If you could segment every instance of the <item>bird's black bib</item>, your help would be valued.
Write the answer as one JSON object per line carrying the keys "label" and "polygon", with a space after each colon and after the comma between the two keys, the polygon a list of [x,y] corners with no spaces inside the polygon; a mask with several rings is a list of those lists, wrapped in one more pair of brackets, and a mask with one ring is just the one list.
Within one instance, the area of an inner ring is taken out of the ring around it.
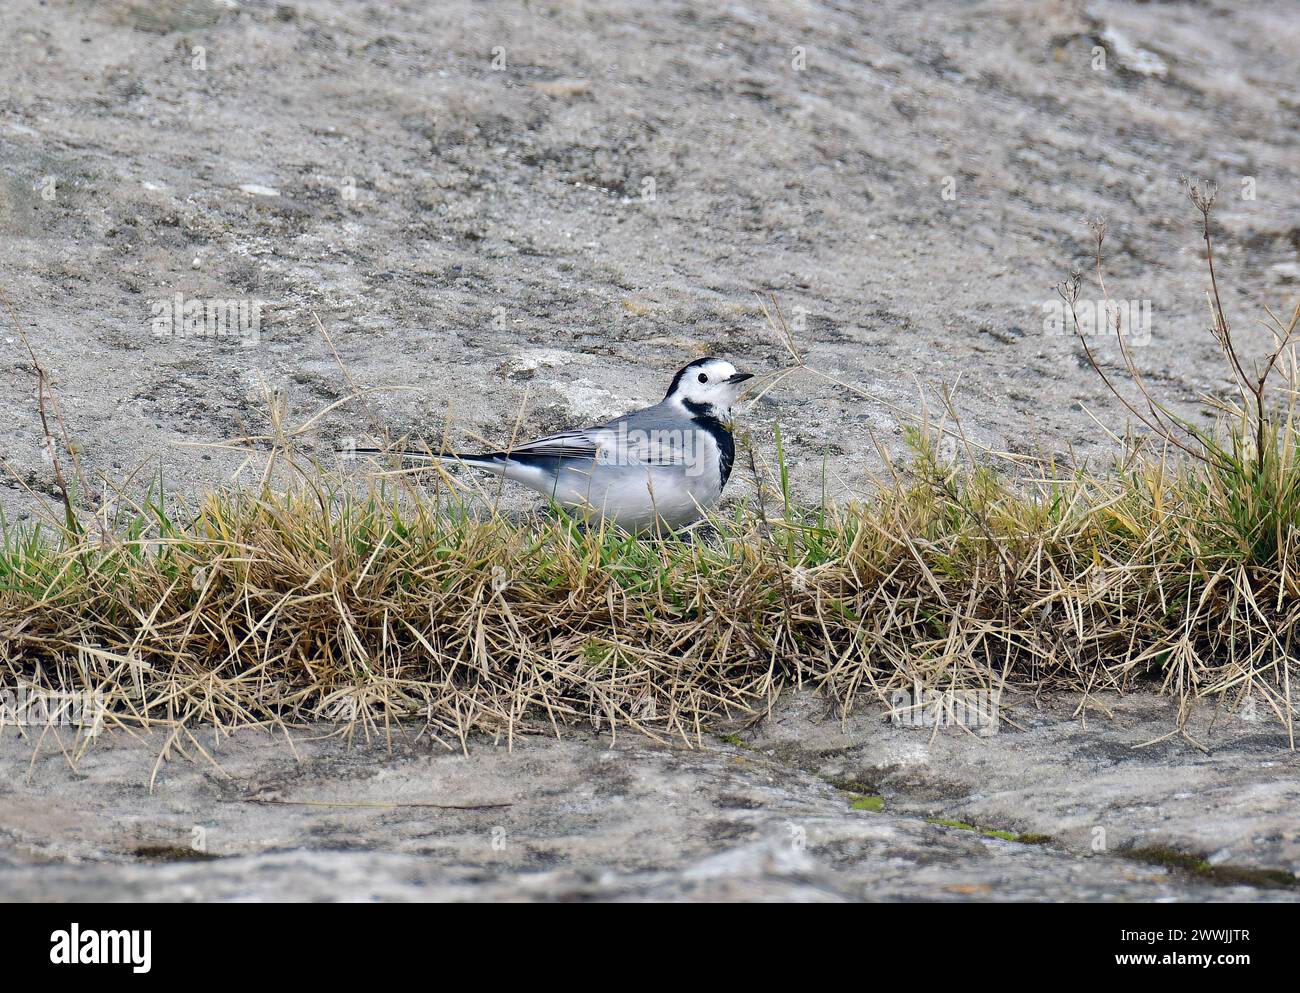
{"label": "bird's black bib", "polygon": [[692,421],[714,439],[719,448],[720,474],[720,487],[725,487],[733,465],[735,452],[734,440],[731,432],[723,422],[714,414],[711,406],[689,400],[683,400],[684,405],[692,415]]}

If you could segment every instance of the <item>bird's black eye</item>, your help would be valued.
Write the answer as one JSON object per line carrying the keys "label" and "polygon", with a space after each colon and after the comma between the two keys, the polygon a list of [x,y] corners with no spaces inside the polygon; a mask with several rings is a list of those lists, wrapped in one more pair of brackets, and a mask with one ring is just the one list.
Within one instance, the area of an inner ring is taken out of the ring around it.
{"label": "bird's black eye", "polygon": [[701,383],[708,383],[708,378],[707,374],[701,373],[698,377],[698,381]]}

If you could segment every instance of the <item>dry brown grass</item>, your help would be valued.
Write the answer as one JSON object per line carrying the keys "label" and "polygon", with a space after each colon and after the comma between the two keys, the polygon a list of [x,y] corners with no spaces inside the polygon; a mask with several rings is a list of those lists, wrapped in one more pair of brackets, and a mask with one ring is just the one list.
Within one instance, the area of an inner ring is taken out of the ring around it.
{"label": "dry brown grass", "polygon": [[1255,561],[1231,529],[1207,521],[1207,479],[1143,459],[1109,482],[1075,477],[1011,488],[987,471],[940,466],[923,446],[913,477],[867,505],[716,519],[713,531],[657,541],[580,528],[565,520],[482,519],[372,490],[357,497],[320,477],[286,489],[216,495],[183,524],[159,515],[135,536],[107,543],[87,539],[58,548],[36,538],[8,548],[0,593],[0,683],[102,691],[114,726],[278,725],[330,720],[375,734],[396,720],[421,719],[436,738],[463,746],[471,731],[502,734],[582,723],[692,742],[718,717],[760,713],[782,684],[815,685],[847,707],[864,693],[884,700],[895,687],[1125,690],[1151,678],[1189,707],[1203,696],[1254,697],[1291,728],[1291,651],[1298,621],[1292,532],[1270,562]]}

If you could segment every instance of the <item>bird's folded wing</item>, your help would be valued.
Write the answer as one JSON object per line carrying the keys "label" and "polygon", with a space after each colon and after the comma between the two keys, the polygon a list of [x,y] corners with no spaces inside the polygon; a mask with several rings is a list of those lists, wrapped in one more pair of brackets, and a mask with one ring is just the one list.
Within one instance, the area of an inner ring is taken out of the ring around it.
{"label": "bird's folded wing", "polygon": [[597,461],[610,464],[641,466],[665,466],[686,464],[690,456],[696,439],[694,431],[659,428],[642,428],[620,422],[614,425],[588,431],[587,435],[595,441],[598,447]]}
{"label": "bird's folded wing", "polygon": [[520,456],[594,459],[598,450],[598,443],[586,432],[572,430],[514,445],[502,453],[508,457]]}
{"label": "bird's folded wing", "polygon": [[590,459],[604,464],[621,465],[682,465],[689,460],[695,432],[687,431],[629,429],[625,426],[617,425],[556,434],[513,446],[505,454],[509,457]]}

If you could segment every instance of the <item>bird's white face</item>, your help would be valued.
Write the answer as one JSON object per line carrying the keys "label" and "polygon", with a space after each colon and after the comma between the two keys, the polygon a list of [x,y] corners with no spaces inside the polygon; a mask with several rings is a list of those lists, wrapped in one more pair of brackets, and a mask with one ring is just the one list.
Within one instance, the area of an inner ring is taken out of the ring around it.
{"label": "bird's white face", "polygon": [[705,410],[724,420],[738,396],[744,382],[752,378],[752,374],[740,373],[728,360],[708,358],[695,361],[677,373],[670,388],[667,399],[676,400],[696,414]]}

